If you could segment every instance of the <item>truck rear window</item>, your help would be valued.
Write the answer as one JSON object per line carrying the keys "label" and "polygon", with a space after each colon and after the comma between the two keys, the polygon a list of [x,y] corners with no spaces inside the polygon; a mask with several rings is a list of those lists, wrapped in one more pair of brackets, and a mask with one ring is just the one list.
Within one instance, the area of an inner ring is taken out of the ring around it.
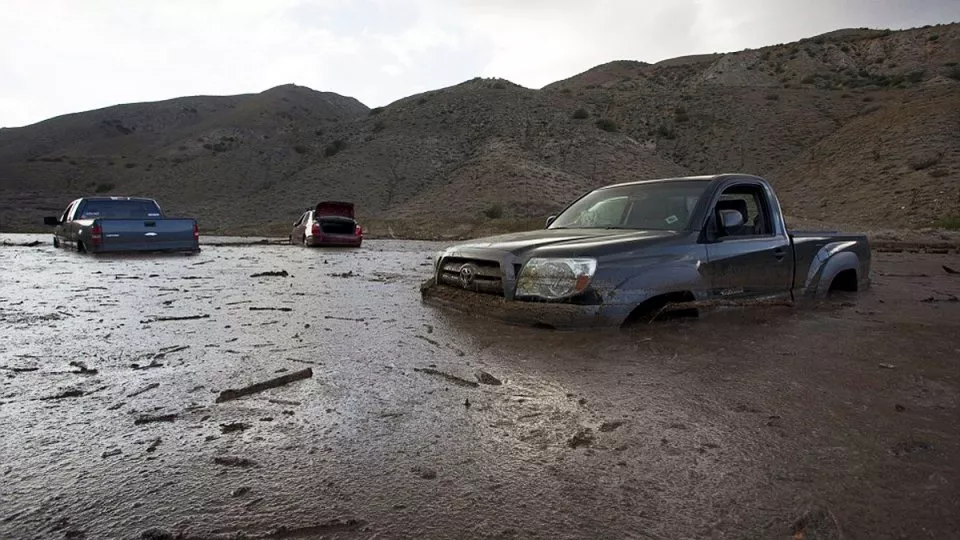
{"label": "truck rear window", "polygon": [[75,219],[91,219],[95,218],[122,219],[161,218],[161,212],[156,203],[151,201],[127,200],[94,200],[84,202],[78,210]]}

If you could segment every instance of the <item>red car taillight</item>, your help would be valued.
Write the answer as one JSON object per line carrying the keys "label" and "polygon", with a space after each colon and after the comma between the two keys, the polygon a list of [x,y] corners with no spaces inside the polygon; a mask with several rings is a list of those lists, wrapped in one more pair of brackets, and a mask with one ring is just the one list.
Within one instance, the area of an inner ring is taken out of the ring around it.
{"label": "red car taillight", "polygon": [[193,230],[194,228],[193,232],[195,240],[198,240],[199,238],[199,230],[198,225],[195,221],[194,225]]}
{"label": "red car taillight", "polygon": [[312,226],[312,235],[316,237],[322,236],[321,235],[321,229],[320,224],[315,222]]}
{"label": "red car taillight", "polygon": [[355,235],[359,237],[362,237],[363,233],[363,230],[361,226],[357,225],[355,231]]}
{"label": "red car taillight", "polygon": [[102,228],[99,222],[94,222],[91,229],[91,241],[94,246],[99,246],[102,241]]}

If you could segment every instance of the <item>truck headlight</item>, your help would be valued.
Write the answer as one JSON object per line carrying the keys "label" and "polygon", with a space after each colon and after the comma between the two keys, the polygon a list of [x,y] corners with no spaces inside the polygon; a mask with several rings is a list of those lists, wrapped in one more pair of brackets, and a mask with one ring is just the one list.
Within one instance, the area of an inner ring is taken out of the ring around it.
{"label": "truck headlight", "polygon": [[515,297],[534,297],[553,300],[569,297],[584,291],[589,284],[596,270],[597,263],[595,259],[589,258],[530,258],[522,268],[518,277]]}

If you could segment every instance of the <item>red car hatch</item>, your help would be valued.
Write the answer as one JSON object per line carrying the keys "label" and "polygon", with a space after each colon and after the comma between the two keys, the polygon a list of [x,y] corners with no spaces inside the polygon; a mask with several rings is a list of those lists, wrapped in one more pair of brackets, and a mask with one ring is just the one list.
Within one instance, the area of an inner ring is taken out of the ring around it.
{"label": "red car hatch", "polygon": [[343,217],[354,219],[354,207],[353,203],[336,201],[327,201],[318,203],[315,209],[315,217],[330,217],[334,216]]}

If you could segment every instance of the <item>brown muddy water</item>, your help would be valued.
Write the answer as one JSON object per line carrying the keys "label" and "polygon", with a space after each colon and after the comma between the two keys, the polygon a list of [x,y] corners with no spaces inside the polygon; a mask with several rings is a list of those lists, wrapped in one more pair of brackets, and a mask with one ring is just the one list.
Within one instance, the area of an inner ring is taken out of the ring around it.
{"label": "brown muddy water", "polygon": [[[207,246],[199,256],[86,256],[54,249],[45,236],[5,235],[1,239],[18,244],[41,239],[39,247],[0,247],[0,538],[843,538],[960,538],[960,278],[941,267],[960,268],[960,256],[876,253],[872,290],[823,305],[740,310],[635,328],[626,333],[558,332],[512,326],[421,305],[418,288],[440,243],[369,240],[362,249],[314,250],[291,246]],[[313,376],[219,403],[219,393],[307,369]],[[275,270],[289,275],[250,276]]]}

